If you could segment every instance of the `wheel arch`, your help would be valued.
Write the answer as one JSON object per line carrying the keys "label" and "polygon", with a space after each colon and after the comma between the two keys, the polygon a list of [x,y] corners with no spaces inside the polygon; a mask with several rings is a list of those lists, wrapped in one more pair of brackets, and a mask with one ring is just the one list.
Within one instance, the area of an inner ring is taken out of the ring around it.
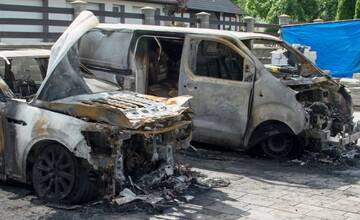
{"label": "wheel arch", "polygon": [[295,136],[296,134],[290,126],[284,122],[277,120],[268,120],[261,123],[257,126],[255,128],[251,134],[247,144],[247,149],[250,149],[269,137],[278,134],[291,134]]}
{"label": "wheel arch", "polygon": [[25,157],[24,168],[24,175],[26,183],[31,183],[31,178],[32,168],[35,161],[36,157],[43,148],[49,145],[54,144],[60,145],[66,149],[68,149],[65,144],[60,142],[61,141],[50,139],[43,139],[36,142],[29,147],[28,151]]}

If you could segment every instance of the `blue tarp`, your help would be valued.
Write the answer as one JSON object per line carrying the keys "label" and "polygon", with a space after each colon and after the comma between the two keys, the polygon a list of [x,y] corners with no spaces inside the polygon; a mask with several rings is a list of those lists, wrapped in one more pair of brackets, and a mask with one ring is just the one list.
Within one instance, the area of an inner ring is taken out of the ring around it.
{"label": "blue tarp", "polygon": [[360,20],[354,20],[352,21],[329,22],[287,26],[282,27],[282,38],[290,44],[298,44],[310,46],[312,50],[317,52],[317,59],[316,63],[322,70],[330,70],[333,77],[352,77],[352,74],[360,72]]}

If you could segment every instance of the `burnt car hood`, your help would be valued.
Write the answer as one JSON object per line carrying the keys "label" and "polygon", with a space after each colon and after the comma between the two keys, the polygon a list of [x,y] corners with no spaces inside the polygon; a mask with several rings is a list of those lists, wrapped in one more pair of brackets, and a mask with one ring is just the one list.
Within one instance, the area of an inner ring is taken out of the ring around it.
{"label": "burnt car hood", "polygon": [[106,92],[95,94],[74,96],[67,98],[50,102],[38,101],[33,104],[36,106],[57,112],[70,115],[79,118],[91,121],[104,123],[119,127],[130,129],[136,129],[150,123],[180,116],[185,111],[189,109],[186,104],[191,97],[189,96],[182,96],[168,99],[148,95],[144,95],[128,91],[118,91],[116,92]]}
{"label": "burnt car hood", "polygon": [[46,77],[38,90],[36,95],[32,101],[37,101],[42,93],[46,93],[49,87],[53,87],[50,84],[51,79],[56,77],[56,74],[63,74],[63,71],[54,71],[63,60],[72,47],[76,44],[81,37],[90,30],[95,27],[100,23],[97,18],[92,12],[88,11],[84,11],[79,14],[76,18],[64,32],[54,44],[52,47],[47,70]]}

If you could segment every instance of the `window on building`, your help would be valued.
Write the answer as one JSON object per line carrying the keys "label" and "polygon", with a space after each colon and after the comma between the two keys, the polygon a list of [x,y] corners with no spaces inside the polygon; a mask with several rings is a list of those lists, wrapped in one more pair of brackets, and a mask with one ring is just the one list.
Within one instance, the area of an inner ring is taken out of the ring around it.
{"label": "window on building", "polygon": [[[237,18],[235,14],[231,14],[223,13],[223,17],[222,18],[224,22],[237,22]],[[237,27],[233,25],[230,24],[230,25],[223,24],[222,27],[223,30],[232,30],[236,31],[237,29]]]}
{"label": "window on building", "polygon": [[[125,5],[113,5],[113,11],[114,13],[118,13],[120,14],[125,12]],[[120,23],[125,23],[125,19],[124,17],[120,17],[119,20]]]}
{"label": "window on building", "polygon": [[199,44],[196,57],[196,62],[193,66],[193,71],[195,75],[229,80],[242,81],[244,77],[244,58],[239,54],[231,48],[219,42],[203,40]]}

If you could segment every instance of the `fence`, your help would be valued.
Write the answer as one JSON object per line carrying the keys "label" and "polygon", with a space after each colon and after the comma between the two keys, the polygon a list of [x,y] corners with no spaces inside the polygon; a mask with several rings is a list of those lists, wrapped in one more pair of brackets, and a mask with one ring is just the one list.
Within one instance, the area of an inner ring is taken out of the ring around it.
{"label": "fence", "polygon": [[[0,30],[0,38],[4,38],[43,39],[44,42],[54,42],[61,34],[61,32],[53,32],[49,31],[50,27],[67,27],[71,22],[71,20],[50,19],[48,14],[52,14],[72,16],[72,19],[76,17],[82,10],[85,10],[86,3],[81,1],[76,1],[72,3],[73,8],[64,8],[41,6],[28,6],[18,5],[0,4],[0,11],[24,12],[37,13],[42,13],[42,19],[24,18],[0,18],[0,25],[27,25],[32,26],[36,25],[42,27],[42,31],[35,32],[13,31],[6,31]],[[236,27],[237,29],[249,32],[254,32],[258,28],[267,29],[265,28],[279,29],[280,26],[276,24],[263,24],[255,23],[255,19],[250,17],[245,17],[242,22],[223,21],[215,20],[210,20],[210,14],[204,12],[198,13],[195,17],[189,18],[170,16],[162,16],[154,8],[148,7],[144,7],[141,14],[134,13],[116,12],[95,10],[91,10],[95,15],[99,17],[100,22],[104,22],[106,17],[118,18],[122,23],[126,18],[137,19],[143,21],[140,23],[151,25],[158,25],[162,22],[168,25],[174,25],[174,23],[179,23],[188,24],[189,26],[201,28],[210,28],[216,26],[219,28],[223,25]],[[284,19],[279,18],[284,23]]]}

